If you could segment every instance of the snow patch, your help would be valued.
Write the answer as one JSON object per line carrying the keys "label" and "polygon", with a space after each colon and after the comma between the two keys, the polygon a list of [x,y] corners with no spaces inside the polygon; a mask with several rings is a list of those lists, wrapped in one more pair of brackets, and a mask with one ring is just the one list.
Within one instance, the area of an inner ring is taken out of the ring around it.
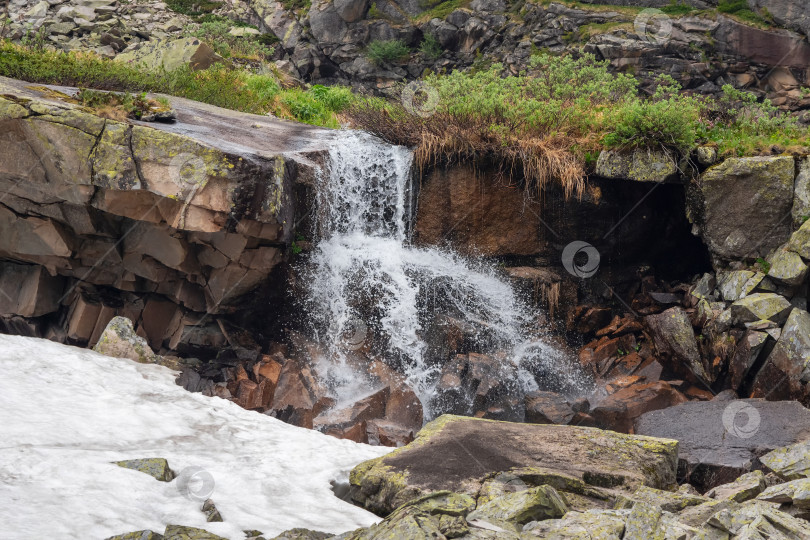
{"label": "snow patch", "polygon": [[[377,523],[379,518],[334,496],[330,481],[346,482],[349,471],[359,462],[383,455],[391,450],[340,440],[243,409],[226,400],[189,393],[174,384],[175,372],[157,365],[145,365],[39,339],[0,335],[0,502],[0,538],[103,538],[144,528],[162,533],[167,523],[200,527],[227,538],[244,539],[243,530],[257,529],[270,538],[294,526],[337,533]],[[175,481],[166,484],[142,473],[118,467],[110,462],[149,457],[165,457],[176,474],[188,467],[199,467],[211,475],[215,484],[211,495],[225,522],[207,524],[199,501],[182,495]]]}

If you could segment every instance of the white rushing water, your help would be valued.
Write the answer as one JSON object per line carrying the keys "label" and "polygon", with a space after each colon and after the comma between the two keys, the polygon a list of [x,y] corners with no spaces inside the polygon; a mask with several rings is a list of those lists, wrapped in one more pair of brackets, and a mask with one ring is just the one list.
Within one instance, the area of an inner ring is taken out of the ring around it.
{"label": "white rushing water", "polygon": [[316,336],[326,355],[318,370],[327,375],[339,401],[355,399],[370,391],[350,360],[362,345],[373,355],[403,372],[425,407],[428,418],[440,411],[430,411],[436,381],[442,367],[431,352],[430,334],[438,317],[450,316],[472,329],[477,353],[504,353],[503,376],[509,378],[518,392],[537,389],[538,372],[551,373],[570,385],[562,354],[528,330],[534,319],[505,278],[491,265],[470,261],[446,249],[410,246],[408,230],[412,197],[410,175],[412,156],[407,148],[388,145],[364,132],[341,131],[330,146],[328,165],[322,173],[318,205],[318,239],[305,273],[310,287],[307,308]]}

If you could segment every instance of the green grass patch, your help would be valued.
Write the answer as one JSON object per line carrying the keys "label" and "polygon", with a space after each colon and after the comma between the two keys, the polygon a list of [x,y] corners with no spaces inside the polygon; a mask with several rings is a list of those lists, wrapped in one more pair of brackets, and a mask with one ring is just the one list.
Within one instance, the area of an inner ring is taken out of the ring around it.
{"label": "green grass patch", "polygon": [[719,0],[717,10],[722,13],[734,15],[743,19],[755,22],[762,22],[761,18],[749,8],[747,0]]}
{"label": "green grass patch", "polygon": [[659,76],[653,95],[640,94],[637,80],[633,75],[610,73],[607,64],[588,54],[577,58],[540,53],[532,57],[530,70],[515,76],[504,76],[504,66],[497,64],[474,71],[429,75],[423,79],[422,91],[413,96],[412,105],[398,100],[366,99],[354,103],[347,114],[354,124],[394,143],[415,147],[415,162],[423,167],[442,162],[491,163],[524,183],[526,190],[537,196],[550,181],[560,184],[567,195],[583,194],[585,173],[599,150],[645,148],[662,150],[676,156],[686,156],[698,144],[714,142],[722,155],[752,155],[776,150],[806,152],[810,142],[808,129],[766,101],[758,102],[754,95],[726,86],[720,100],[685,93],[671,76]]}
{"label": "green grass patch", "polygon": [[199,28],[190,32],[190,35],[197,37],[209,44],[219,54],[225,58],[233,58],[259,61],[269,59],[274,52],[274,48],[266,43],[261,34],[255,35],[234,36],[229,33],[234,26],[250,28],[247,24],[236,25],[229,19],[211,17],[200,24]]}
{"label": "green grass patch", "polygon": [[417,22],[425,22],[434,18],[445,19],[451,13],[457,9],[470,5],[470,0],[422,0],[419,5],[426,11],[415,18]]}
{"label": "green grass patch", "polygon": [[218,65],[203,71],[192,71],[186,67],[169,72],[146,69],[142,67],[118,62],[87,52],[66,52],[23,46],[0,40],[0,75],[36,83],[61,85],[109,91],[141,93],[145,92],[162,93],[186,98],[238,111],[259,114],[271,113],[279,117],[327,127],[339,126],[338,114],[350,105],[354,98],[349,89],[341,87],[314,87],[310,90],[292,89],[285,91],[277,78],[271,75],[262,75]]}
{"label": "green grass patch", "polygon": [[410,55],[411,49],[401,40],[376,40],[369,43],[366,49],[366,55],[374,64],[381,65],[387,63],[392,63],[404,60]]}
{"label": "green grass patch", "polygon": [[192,17],[201,17],[210,14],[221,7],[223,2],[207,0],[167,0],[166,4],[169,9],[175,12]]}

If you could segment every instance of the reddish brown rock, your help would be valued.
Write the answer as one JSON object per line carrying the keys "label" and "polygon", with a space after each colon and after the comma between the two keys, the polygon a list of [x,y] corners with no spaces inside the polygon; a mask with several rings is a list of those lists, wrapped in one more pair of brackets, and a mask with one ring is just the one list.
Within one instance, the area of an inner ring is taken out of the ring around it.
{"label": "reddish brown rock", "polygon": [[[341,439],[347,439],[359,443],[369,443],[367,423],[365,420],[360,420],[346,427],[342,427],[333,425],[325,427],[322,431],[326,434]],[[318,429],[318,424],[316,423],[314,428]],[[389,444],[388,446],[394,446]]]}
{"label": "reddish brown rock", "polygon": [[[446,171],[437,168],[424,180],[420,191],[414,238],[417,243],[439,245],[451,240],[456,249],[463,253],[492,256],[505,254],[528,255],[537,253],[545,247],[544,230],[540,222],[540,203],[525,200],[522,190],[479,178],[473,169],[465,167],[454,167]],[[516,219],[516,212],[521,213],[521,219]]]}
{"label": "reddish brown rock", "polygon": [[632,433],[634,420],[643,414],[650,411],[667,408],[687,401],[685,397],[667,383],[663,381],[634,384],[621,389],[605,398],[591,411],[591,415],[601,427],[625,433]]}
{"label": "reddish brown rock", "polygon": [[554,392],[541,391],[537,391],[526,394],[525,401],[526,412],[525,415],[525,421],[530,423],[545,424],[569,424],[572,420],[575,414],[569,402],[561,395]]}
{"label": "reddish brown rock", "polygon": [[611,312],[610,308],[585,306],[579,306],[571,312],[572,318],[568,325],[568,329],[584,334],[595,332],[599,329],[605,327],[611,321]]}
{"label": "reddish brown rock", "polygon": [[383,446],[398,447],[406,445],[414,440],[415,434],[418,430],[413,430],[391,421],[383,420],[371,420],[366,422],[367,428],[367,442],[371,444],[378,444]]}

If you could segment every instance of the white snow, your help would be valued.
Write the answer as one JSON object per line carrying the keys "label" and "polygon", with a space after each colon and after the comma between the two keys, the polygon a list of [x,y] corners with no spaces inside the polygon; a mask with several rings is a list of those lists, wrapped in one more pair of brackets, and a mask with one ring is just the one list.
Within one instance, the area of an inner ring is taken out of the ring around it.
{"label": "white snow", "polygon": [[[116,534],[145,529],[162,533],[168,523],[202,528],[230,539],[244,539],[243,530],[256,529],[272,537],[287,529],[301,527],[337,533],[376,523],[377,517],[336,497],[331,490],[330,480],[346,481],[349,470],[359,462],[385,454],[389,449],[358,444],[289,425],[221,399],[189,393],[174,384],[175,373],[163,367],[107,357],[94,352],[38,339],[0,335],[0,539],[21,540],[40,538],[103,539]],[[177,473],[187,467],[200,467],[204,471],[190,486],[190,492],[206,491],[206,477],[214,481],[212,497],[225,522],[207,524],[200,508],[202,503],[181,493],[177,481],[162,483],[143,473],[119,467],[109,462],[149,457],[164,457]]]}

